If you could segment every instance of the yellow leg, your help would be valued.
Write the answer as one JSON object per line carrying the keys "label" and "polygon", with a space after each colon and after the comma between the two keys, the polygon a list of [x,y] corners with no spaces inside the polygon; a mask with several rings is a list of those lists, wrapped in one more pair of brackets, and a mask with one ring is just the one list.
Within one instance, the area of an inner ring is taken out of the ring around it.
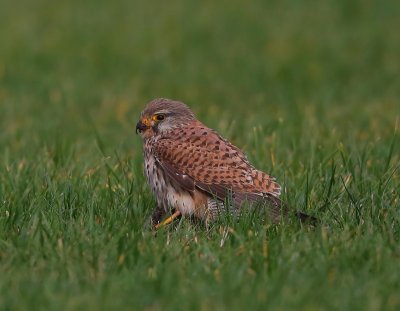
{"label": "yellow leg", "polygon": [[160,229],[159,228],[169,224],[177,217],[182,214],[178,211],[177,211],[169,217],[167,218],[166,219],[155,226],[156,229]]}

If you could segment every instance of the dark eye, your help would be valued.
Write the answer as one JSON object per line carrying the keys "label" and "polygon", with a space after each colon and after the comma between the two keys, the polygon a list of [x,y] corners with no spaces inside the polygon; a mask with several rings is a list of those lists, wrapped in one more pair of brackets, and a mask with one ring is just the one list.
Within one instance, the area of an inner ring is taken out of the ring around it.
{"label": "dark eye", "polygon": [[157,121],[161,121],[165,119],[165,116],[161,114],[159,114],[155,116],[155,118]]}

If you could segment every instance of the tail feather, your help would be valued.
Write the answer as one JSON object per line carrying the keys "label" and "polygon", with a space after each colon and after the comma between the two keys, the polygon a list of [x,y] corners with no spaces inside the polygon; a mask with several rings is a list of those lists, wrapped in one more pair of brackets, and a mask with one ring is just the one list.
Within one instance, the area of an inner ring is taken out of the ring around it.
{"label": "tail feather", "polygon": [[246,202],[251,206],[259,206],[265,208],[268,214],[269,219],[274,223],[279,223],[284,218],[295,216],[301,223],[315,225],[319,222],[317,218],[291,208],[279,198],[271,194],[260,196],[259,194],[249,193],[232,193],[232,202],[228,202],[216,199],[217,198],[210,198],[207,203],[207,211],[209,219],[214,219],[220,214],[226,212],[227,210],[234,215],[239,216],[243,207],[246,206]]}
{"label": "tail feather", "polygon": [[295,213],[296,217],[300,220],[301,223],[314,225],[314,226],[318,224],[319,221],[318,218],[315,217],[304,213],[302,212],[296,211]]}
{"label": "tail feather", "polygon": [[289,207],[279,198],[271,195],[265,198],[268,205],[268,211],[271,219],[275,224],[281,221],[283,217],[288,217],[286,216],[294,215],[301,223],[305,224],[309,224],[314,226],[318,223],[318,219],[315,217]]}

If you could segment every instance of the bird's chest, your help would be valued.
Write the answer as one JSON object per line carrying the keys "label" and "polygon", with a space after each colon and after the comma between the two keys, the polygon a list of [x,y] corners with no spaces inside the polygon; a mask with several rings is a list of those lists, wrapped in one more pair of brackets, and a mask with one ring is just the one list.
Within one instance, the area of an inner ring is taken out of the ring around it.
{"label": "bird's chest", "polygon": [[170,208],[174,208],[178,210],[183,214],[189,215],[194,213],[195,207],[195,202],[190,193],[181,188],[172,181],[167,175],[160,164],[157,161],[153,154],[150,146],[145,146],[144,155],[144,162],[145,174],[152,191],[156,197],[158,204],[167,209]]}
{"label": "bird's chest", "polygon": [[163,198],[163,194],[167,189],[167,179],[162,169],[154,156],[153,147],[152,149],[153,142],[151,141],[145,143],[144,148],[144,170],[149,184],[153,192],[156,196],[158,201]]}
{"label": "bird's chest", "polygon": [[157,200],[162,199],[164,194],[167,190],[168,187],[167,184],[168,183],[167,178],[161,168],[158,164],[155,158],[151,153],[145,152],[144,157],[144,164],[145,174],[152,191],[156,196]]}

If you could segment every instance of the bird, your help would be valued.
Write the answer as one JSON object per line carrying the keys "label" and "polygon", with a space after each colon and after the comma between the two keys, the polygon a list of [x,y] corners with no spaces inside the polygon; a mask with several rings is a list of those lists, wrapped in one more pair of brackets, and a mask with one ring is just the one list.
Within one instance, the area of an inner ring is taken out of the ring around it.
{"label": "bird", "polygon": [[[149,102],[141,113],[140,118],[136,126],[136,134],[140,134],[143,140],[144,171],[149,185],[157,201],[157,205],[154,209],[151,218],[152,225],[156,228],[169,224],[180,215],[194,217],[209,223],[225,213],[239,217],[242,213],[246,206],[250,208],[259,205],[265,206],[268,216],[272,223],[279,223],[282,219],[290,214],[290,209],[279,199],[282,189],[274,177],[255,168],[250,162],[244,152],[215,131],[196,119],[195,115],[187,105],[180,101],[163,98],[158,98]],[[302,220],[314,217],[295,211],[295,215]],[[165,218],[169,212],[173,215]]]}

